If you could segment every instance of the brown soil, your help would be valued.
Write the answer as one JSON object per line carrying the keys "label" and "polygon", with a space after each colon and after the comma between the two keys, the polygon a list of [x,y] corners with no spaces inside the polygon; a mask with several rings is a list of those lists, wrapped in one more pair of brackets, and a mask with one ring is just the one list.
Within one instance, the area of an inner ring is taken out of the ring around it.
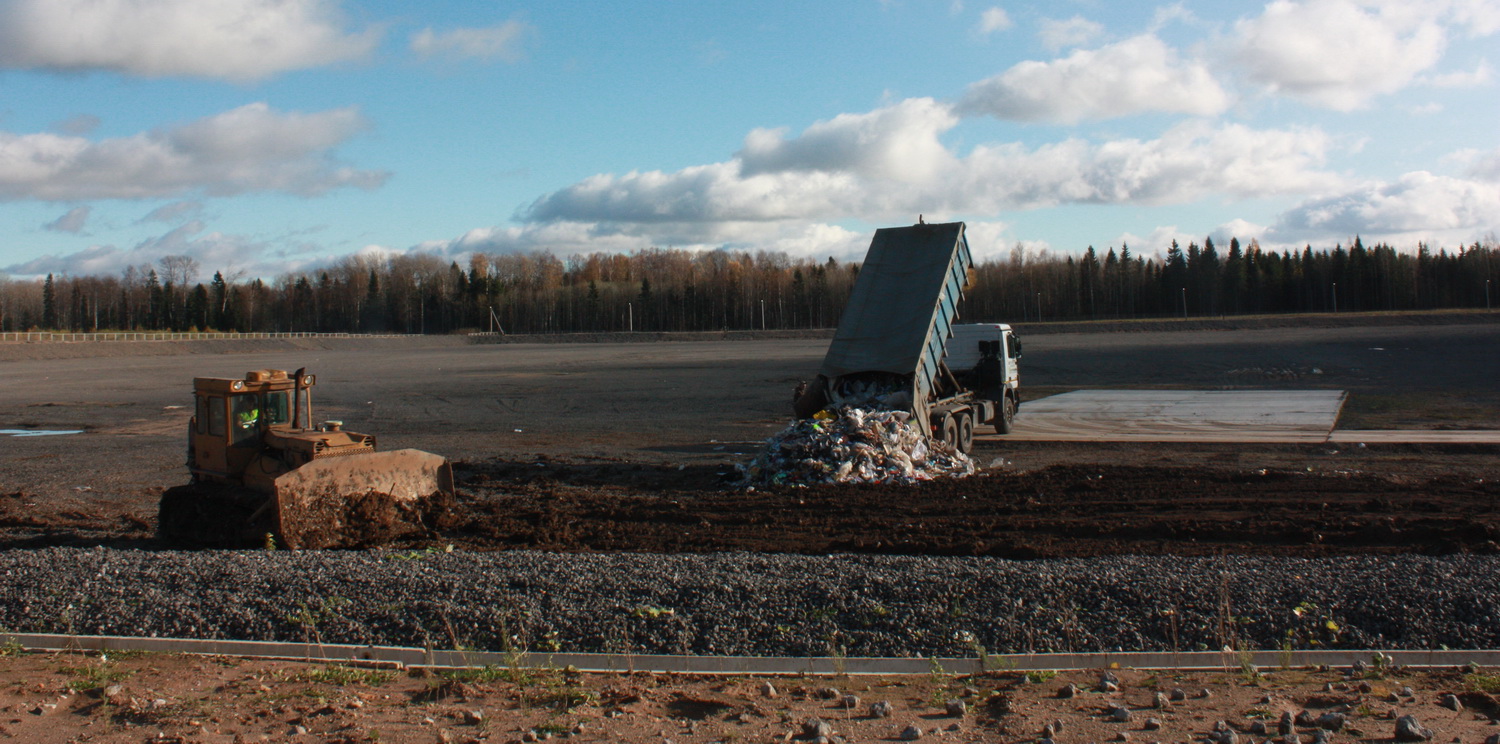
{"label": "brown soil", "polygon": [[[67,742],[201,742],[205,744],[267,741],[388,742],[521,742],[528,733],[583,742],[623,741],[729,742],[812,741],[804,726],[815,718],[849,741],[893,741],[909,726],[920,727],[923,741],[1031,742],[1051,726],[1058,741],[1203,741],[1220,721],[1242,739],[1271,739],[1282,712],[1343,713],[1347,719],[1338,740],[1393,741],[1396,716],[1413,715],[1434,733],[1433,741],[1479,742],[1491,734],[1500,703],[1492,692],[1500,678],[1490,671],[1400,671],[1351,677],[1338,671],[1274,670],[1255,676],[1223,672],[1182,673],[1117,670],[1118,691],[1102,692],[1098,672],[1000,673],[963,677],[939,673],[918,677],[704,677],[643,674],[597,675],[554,670],[524,672],[498,669],[454,671],[354,668],[320,663],[163,655],[12,654],[0,660],[0,736],[40,744]],[[1457,712],[1438,704],[1445,693],[1457,694],[1465,709]],[[1156,693],[1169,697],[1178,688],[1186,699],[1154,707]],[[873,717],[869,707],[878,701],[891,705],[890,717]],[[1116,705],[1130,709],[1129,721],[1116,722],[1111,715]],[[1057,691],[1070,683],[1081,690],[1072,698],[1060,698]],[[1297,726],[1303,741],[1310,740],[1313,726]],[[1252,733],[1257,723],[1270,728],[1270,735]],[[962,701],[962,709],[948,710],[948,701]],[[1408,686],[1414,695],[1390,697]]]}
{"label": "brown soil", "polygon": [[1044,558],[1131,554],[1211,555],[1225,553],[1315,556],[1362,553],[1494,552],[1500,549],[1500,480],[1453,475],[1426,478],[1258,469],[1249,472],[1208,468],[1106,465],[1057,465],[1027,473],[988,472],[972,478],[896,486],[846,485],[752,491],[724,490],[722,470],[631,470],[636,466],[575,466],[542,461],[534,463],[484,463],[462,467],[465,493],[457,527],[442,537],[470,549],[519,548],[568,551],[866,553]]}

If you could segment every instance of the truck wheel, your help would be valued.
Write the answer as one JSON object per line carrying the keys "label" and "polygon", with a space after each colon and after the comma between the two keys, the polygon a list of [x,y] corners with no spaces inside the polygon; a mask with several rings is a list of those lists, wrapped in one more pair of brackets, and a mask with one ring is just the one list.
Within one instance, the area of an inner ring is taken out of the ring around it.
{"label": "truck wheel", "polygon": [[1008,434],[1012,431],[1015,414],[1015,403],[1013,398],[1008,395],[1003,398],[1000,415],[995,420],[994,426],[998,434]]}
{"label": "truck wheel", "polygon": [[954,415],[944,416],[940,431],[940,440],[951,448],[957,449],[959,442],[958,424]]}
{"label": "truck wheel", "polygon": [[974,428],[974,420],[969,412],[958,413],[957,434],[957,446],[960,451],[966,454],[970,452],[973,446]]}

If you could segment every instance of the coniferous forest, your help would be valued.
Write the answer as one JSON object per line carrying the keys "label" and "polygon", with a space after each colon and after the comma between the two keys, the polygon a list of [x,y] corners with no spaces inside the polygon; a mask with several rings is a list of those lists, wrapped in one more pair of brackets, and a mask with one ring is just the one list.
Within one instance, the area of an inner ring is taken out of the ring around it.
{"label": "coniferous forest", "polygon": [[[426,254],[345,257],[327,268],[281,276],[274,281],[223,274],[184,256],[167,256],[155,264],[130,267],[118,276],[50,276],[38,281],[0,278],[0,331],[175,331],[429,333],[496,331],[519,334],[636,331],[699,331],[835,327],[860,265],[789,257],[781,253],[652,249],[629,254],[599,253],[561,258],[548,253],[474,255],[463,265]],[[1004,258],[980,262],[960,315],[967,323],[1224,316],[1228,315],[1486,308],[1500,298],[1500,248],[1491,241],[1450,249],[1399,251],[1385,244],[1366,247],[1358,238],[1350,246],[1277,252],[1231,240],[1226,247],[1207,239],[1146,257],[1126,247],[1064,255],[1014,246]]]}

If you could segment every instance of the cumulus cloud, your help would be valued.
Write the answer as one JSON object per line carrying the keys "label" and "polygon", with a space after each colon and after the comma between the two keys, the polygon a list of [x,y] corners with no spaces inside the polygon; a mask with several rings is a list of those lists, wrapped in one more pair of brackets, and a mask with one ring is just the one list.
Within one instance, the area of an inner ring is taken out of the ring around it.
{"label": "cumulus cloud", "polygon": [[1277,0],[1267,5],[1262,15],[1236,22],[1234,37],[1238,40],[1233,54],[1251,81],[1273,92],[1284,93],[1333,110],[1348,111],[1362,107],[1373,97],[1401,90],[1440,59],[1447,39],[1438,13],[1443,3],[1405,5],[1394,3],[1372,9],[1352,0]]}
{"label": "cumulus cloud", "polygon": [[1486,152],[1475,150],[1466,150],[1455,154],[1453,158],[1466,164],[1466,176],[1477,180],[1500,183],[1500,148]]}
{"label": "cumulus cloud", "polygon": [[122,138],[91,141],[84,138],[45,134],[16,134],[0,132],[0,201],[29,199],[56,201],[109,198],[141,198],[170,196],[194,192],[222,195],[261,191],[278,191],[311,196],[339,187],[377,188],[385,181],[387,173],[354,169],[335,160],[330,151],[366,127],[364,119],[353,107],[312,113],[277,112],[263,103],[254,103],[217,115],[173,127]]}
{"label": "cumulus cloud", "polygon": [[1257,224],[1240,218],[1236,218],[1220,225],[1210,232],[1210,236],[1219,245],[1227,246],[1231,239],[1238,238],[1243,246],[1247,245],[1251,239],[1258,239],[1266,233],[1267,226]]}
{"label": "cumulus cloud", "polygon": [[1330,141],[1317,129],[1263,130],[1195,121],[1177,125],[1155,140],[1125,139],[1096,143],[1078,138],[1031,148],[1015,143],[978,146],[962,158],[943,147],[938,137],[957,123],[943,107],[927,99],[912,99],[867,114],[843,116],[811,126],[800,137],[788,138],[784,132],[754,131],[739,154],[732,160],[678,170],[597,175],[540,198],[518,216],[525,222],[580,222],[600,225],[679,224],[791,220],[910,219],[919,213],[982,214],[1071,203],[1140,204],[1180,203],[1215,194],[1250,197],[1332,188],[1341,180],[1321,170]]}
{"label": "cumulus cloud", "polygon": [[1002,7],[991,7],[981,12],[979,30],[981,34],[987,35],[994,32],[1007,30],[1012,27],[1013,23],[1008,14]]}
{"label": "cumulus cloud", "polygon": [[839,260],[854,260],[862,257],[869,240],[869,232],[850,230],[844,226],[815,222],[780,223],[750,222],[730,222],[663,225],[603,225],[585,222],[564,221],[478,228],[450,240],[425,242],[410,249],[460,261],[473,253],[499,254],[544,251],[563,256],[597,252],[621,253],[645,250],[652,247],[669,247],[687,250],[739,249],[779,252],[796,257],[833,257]]}
{"label": "cumulus cloud", "polygon": [[410,50],[425,57],[442,56],[457,59],[499,59],[510,62],[518,61],[522,55],[522,43],[530,29],[528,25],[516,20],[511,20],[495,26],[478,28],[459,28],[440,32],[427,28],[413,35],[410,42]]}
{"label": "cumulus cloud", "polygon": [[1072,124],[1086,119],[1103,119],[1157,111],[1205,116],[1218,114],[1229,106],[1229,98],[1202,62],[1182,59],[1156,36],[1147,34],[1093,50],[1079,50],[1067,57],[1048,62],[1024,61],[999,75],[970,85],[957,108],[966,115],[989,115],[1001,119]]}
{"label": "cumulus cloud", "polygon": [[842,114],[829,121],[815,123],[794,139],[786,139],[784,129],[755,129],[747,136],[743,148],[737,155],[745,176],[791,171],[847,172],[874,178],[898,179],[925,178],[949,165],[952,158],[937,136],[956,125],[957,119],[948,107],[928,98],[915,98],[864,114]]}
{"label": "cumulus cloud", "polygon": [[105,70],[146,77],[185,76],[250,81],[293,70],[365,57],[379,41],[379,30],[349,31],[333,0],[0,0],[0,68],[52,70],[66,72]]}
{"label": "cumulus cloud", "polygon": [[1475,87],[1487,84],[1493,80],[1493,71],[1487,61],[1481,61],[1473,70],[1434,74],[1426,77],[1424,81],[1433,87],[1446,88],[1460,88]]}
{"label": "cumulus cloud", "polygon": [[59,232],[77,234],[82,232],[93,208],[86,206],[79,206],[70,210],[55,220],[44,225],[44,229]]}
{"label": "cumulus cloud", "polygon": [[1100,36],[1104,30],[1103,25],[1076,15],[1066,20],[1048,19],[1041,19],[1037,35],[1045,48],[1055,51],[1065,48],[1079,46],[1089,43]]}
{"label": "cumulus cloud", "polygon": [[1372,182],[1305,201],[1280,215],[1268,236],[1279,241],[1302,242],[1319,239],[1340,239],[1358,235],[1395,242],[1414,242],[1420,240],[1442,243],[1466,242],[1500,229],[1500,181],[1465,179],[1417,171],[1406,173],[1394,182]]}
{"label": "cumulus cloud", "polygon": [[194,200],[183,200],[172,202],[158,207],[140,219],[139,222],[175,222],[182,218],[199,214],[202,210],[202,203]]}
{"label": "cumulus cloud", "polygon": [[196,219],[160,235],[150,237],[127,248],[100,243],[71,253],[45,255],[0,269],[15,276],[41,276],[49,273],[99,276],[118,275],[128,267],[155,264],[164,256],[187,256],[196,260],[207,275],[220,270],[227,276],[236,275],[270,278],[284,273],[332,263],[336,259],[316,247],[277,240],[257,240],[246,236],[205,231],[206,225]]}

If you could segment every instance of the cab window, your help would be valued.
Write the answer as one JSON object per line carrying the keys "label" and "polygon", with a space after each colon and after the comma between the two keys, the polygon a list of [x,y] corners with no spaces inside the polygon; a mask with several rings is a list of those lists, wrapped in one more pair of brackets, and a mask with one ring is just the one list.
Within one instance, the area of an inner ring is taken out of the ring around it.
{"label": "cab window", "polygon": [[288,392],[282,391],[265,394],[263,414],[267,424],[286,424],[289,420],[289,413]]}
{"label": "cab window", "polygon": [[200,397],[199,427],[201,432],[205,432],[210,435],[222,437],[225,433],[225,406],[223,397]]}
{"label": "cab window", "polygon": [[231,426],[231,444],[237,446],[248,446],[256,444],[258,440],[258,430],[262,413],[259,406],[259,396],[252,394],[233,396],[231,400],[230,422]]}

